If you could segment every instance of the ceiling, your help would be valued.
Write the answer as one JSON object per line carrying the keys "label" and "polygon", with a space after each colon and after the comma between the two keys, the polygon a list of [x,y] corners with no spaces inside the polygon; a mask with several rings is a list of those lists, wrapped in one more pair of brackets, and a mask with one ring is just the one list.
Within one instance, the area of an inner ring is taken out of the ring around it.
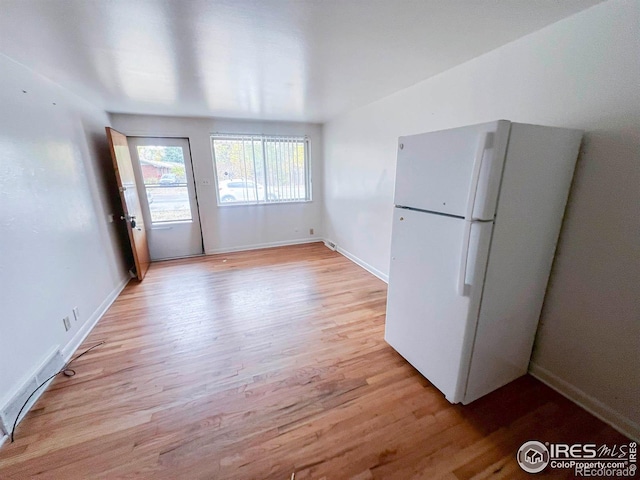
{"label": "ceiling", "polygon": [[323,122],[347,110],[374,101],[591,6],[601,0],[85,0],[0,0],[0,51],[108,111],[113,112],[192,116],[212,116]]}

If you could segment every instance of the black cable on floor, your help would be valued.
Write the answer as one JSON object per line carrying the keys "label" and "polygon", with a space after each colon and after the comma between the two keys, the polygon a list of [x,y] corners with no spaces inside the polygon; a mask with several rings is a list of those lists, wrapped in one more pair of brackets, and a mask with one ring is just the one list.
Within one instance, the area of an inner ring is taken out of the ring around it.
{"label": "black cable on floor", "polygon": [[14,436],[16,427],[21,414],[24,409],[28,403],[35,393],[52,379],[61,373],[62,373],[66,376],[74,376],[76,372],[72,369],[68,368],[70,364],[90,351],[99,346],[105,343],[105,341],[102,341],[86,350],[73,358],[62,367],[59,371],[52,375],[38,386],[29,396],[20,409],[17,415],[12,428],[11,433],[11,443],[15,442],[14,441]]}

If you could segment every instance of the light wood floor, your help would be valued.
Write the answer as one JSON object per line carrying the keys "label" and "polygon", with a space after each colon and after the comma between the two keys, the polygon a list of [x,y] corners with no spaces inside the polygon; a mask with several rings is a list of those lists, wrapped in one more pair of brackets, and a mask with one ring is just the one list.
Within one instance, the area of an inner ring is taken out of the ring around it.
{"label": "light wood floor", "polygon": [[[526,440],[622,443],[625,438],[531,377],[525,377],[468,406],[453,406],[383,341],[386,284],[319,243],[153,264],[142,284],[131,282],[78,351],[103,340],[107,343],[75,362],[76,377],[58,377],[17,429],[16,442],[0,448],[0,478],[110,479],[133,478],[174,479],[290,479],[293,471],[296,479],[529,478],[513,459],[519,446]],[[557,477],[571,476],[564,470]]]}

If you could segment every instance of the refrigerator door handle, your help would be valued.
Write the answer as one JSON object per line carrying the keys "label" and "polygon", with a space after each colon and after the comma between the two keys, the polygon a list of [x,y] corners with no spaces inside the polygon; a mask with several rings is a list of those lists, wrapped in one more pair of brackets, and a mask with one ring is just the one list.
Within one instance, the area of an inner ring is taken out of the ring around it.
{"label": "refrigerator door handle", "polygon": [[465,296],[466,275],[471,231],[472,222],[465,220],[464,223],[463,244],[462,244],[460,264],[457,280],[457,292],[459,296]]}
{"label": "refrigerator door handle", "polygon": [[482,134],[479,140],[474,160],[471,183],[468,195],[465,213],[463,241],[462,247],[460,264],[457,281],[457,293],[461,296],[465,296],[465,286],[471,229],[473,218],[473,213],[484,154],[490,137],[490,132]]}
{"label": "refrigerator door handle", "polygon": [[489,142],[490,133],[488,132],[481,135],[477,148],[473,165],[471,185],[469,190],[468,195],[465,213],[465,219],[468,223],[473,220],[473,214],[480,176],[485,151]]}

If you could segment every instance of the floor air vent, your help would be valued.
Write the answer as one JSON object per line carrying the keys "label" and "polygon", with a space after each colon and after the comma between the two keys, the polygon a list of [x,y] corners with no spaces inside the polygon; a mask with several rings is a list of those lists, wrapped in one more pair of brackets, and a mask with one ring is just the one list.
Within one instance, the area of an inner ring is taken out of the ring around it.
{"label": "floor air vent", "polygon": [[326,241],[324,242],[327,247],[332,250],[335,251],[337,250],[337,245],[333,242],[328,240],[324,240]]}

